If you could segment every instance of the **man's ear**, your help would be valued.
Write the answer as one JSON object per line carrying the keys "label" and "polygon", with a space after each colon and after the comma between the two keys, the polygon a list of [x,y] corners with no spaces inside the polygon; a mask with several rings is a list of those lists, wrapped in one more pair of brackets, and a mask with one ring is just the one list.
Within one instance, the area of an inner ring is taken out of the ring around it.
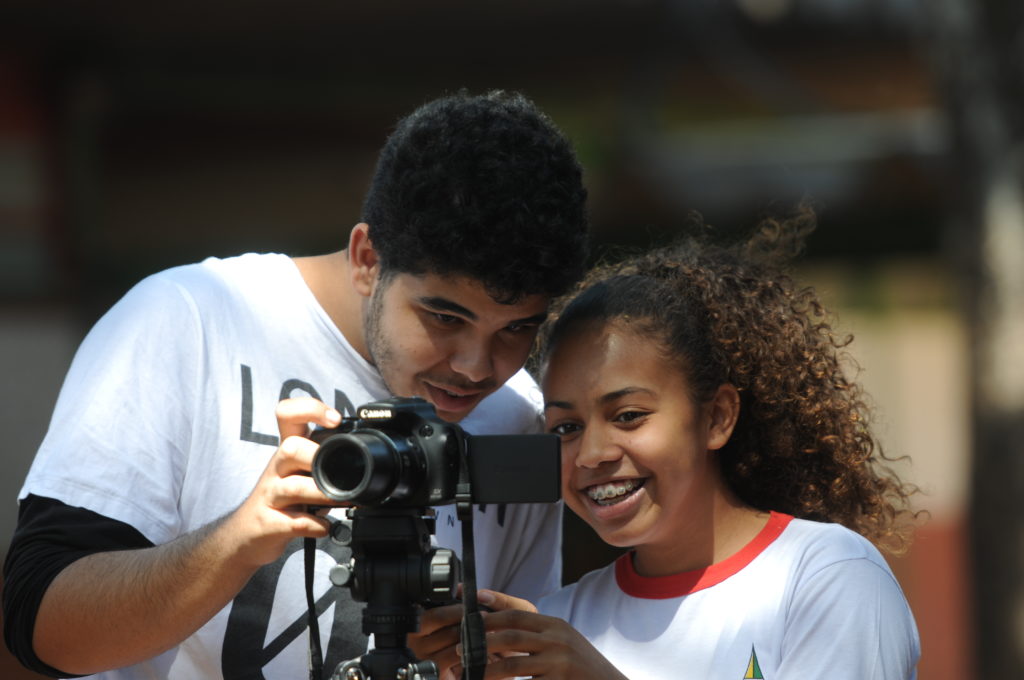
{"label": "man's ear", "polygon": [[349,262],[349,267],[353,288],[360,294],[366,297],[370,296],[374,288],[379,272],[379,258],[368,234],[369,226],[365,223],[358,223],[352,230],[347,251]]}
{"label": "man's ear", "polygon": [[708,437],[707,446],[709,450],[717,450],[725,446],[732,434],[738,419],[740,411],[740,397],[737,389],[731,384],[720,385],[708,406]]}

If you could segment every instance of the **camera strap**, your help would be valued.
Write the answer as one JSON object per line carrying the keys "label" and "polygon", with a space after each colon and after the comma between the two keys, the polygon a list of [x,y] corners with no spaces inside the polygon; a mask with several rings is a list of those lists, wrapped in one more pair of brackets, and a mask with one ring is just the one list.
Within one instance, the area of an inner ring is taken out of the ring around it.
{"label": "camera strap", "polygon": [[457,486],[456,497],[456,507],[462,530],[462,563],[463,570],[462,599],[464,614],[461,630],[463,680],[482,680],[486,669],[487,659],[487,652],[484,626],[477,599],[475,568],[475,552],[473,532],[473,507],[466,460],[462,461],[460,482]]}
{"label": "camera strap", "polygon": [[303,538],[305,585],[305,591],[308,613],[309,649],[308,667],[310,680],[323,680],[323,655],[321,647],[319,627],[313,588],[316,544],[315,538]]}

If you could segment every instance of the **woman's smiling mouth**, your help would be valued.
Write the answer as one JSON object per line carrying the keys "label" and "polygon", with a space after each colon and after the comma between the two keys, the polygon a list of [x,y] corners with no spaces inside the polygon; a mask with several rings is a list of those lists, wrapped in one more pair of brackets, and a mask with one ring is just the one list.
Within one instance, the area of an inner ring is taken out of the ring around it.
{"label": "woman's smiling mouth", "polygon": [[613,505],[623,501],[643,486],[646,480],[641,478],[633,478],[613,481],[588,487],[583,491],[593,501],[599,505]]}

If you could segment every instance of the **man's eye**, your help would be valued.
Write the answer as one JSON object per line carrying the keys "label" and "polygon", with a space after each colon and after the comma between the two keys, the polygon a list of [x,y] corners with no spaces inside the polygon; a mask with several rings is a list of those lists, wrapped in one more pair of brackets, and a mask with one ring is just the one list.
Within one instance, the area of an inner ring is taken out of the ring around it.
{"label": "man's eye", "polygon": [[506,331],[514,334],[532,332],[536,330],[540,324],[532,323],[513,322],[505,327]]}
{"label": "man's eye", "polygon": [[454,324],[461,320],[459,317],[452,315],[443,313],[433,312],[432,315],[436,320],[443,324],[448,325]]}

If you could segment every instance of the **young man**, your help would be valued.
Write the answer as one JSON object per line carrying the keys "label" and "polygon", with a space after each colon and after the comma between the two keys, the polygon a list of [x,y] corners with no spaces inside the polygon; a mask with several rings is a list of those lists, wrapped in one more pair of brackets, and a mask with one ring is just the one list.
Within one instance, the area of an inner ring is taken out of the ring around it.
{"label": "young man", "polygon": [[[327,538],[327,520],[304,509],[325,501],[307,474],[316,445],[306,438],[309,422],[331,427],[362,403],[394,395],[423,397],[434,404],[439,415],[475,434],[537,432],[539,397],[522,369],[551,296],[564,292],[582,272],[586,244],[585,191],[571,146],[547,118],[522,97],[498,92],[478,97],[460,95],[430,102],[400,122],[381,154],[360,223],[353,228],[345,251],[307,258],[252,254],[180,267],[150,277],[131,290],[90,332],[72,363],[48,433],[21,493],[19,524],[5,567],[4,618],[7,643],[27,666],[53,676],[98,673],[105,678],[299,678],[306,673],[308,651],[300,537],[318,537],[316,593],[327,670],[366,651],[358,605],[325,578],[329,567],[349,554]],[[560,506],[512,506],[476,509],[478,579],[481,585],[534,598],[559,585]],[[450,505],[438,515],[437,543],[460,546]]]}

